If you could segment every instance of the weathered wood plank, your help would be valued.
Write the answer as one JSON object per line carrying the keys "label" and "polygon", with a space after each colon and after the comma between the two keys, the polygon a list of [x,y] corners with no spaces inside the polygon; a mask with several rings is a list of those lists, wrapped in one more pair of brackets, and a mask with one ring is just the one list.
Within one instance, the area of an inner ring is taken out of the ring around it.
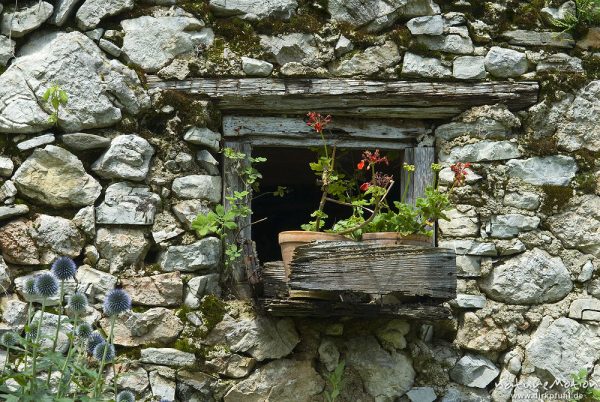
{"label": "weathered wood plank", "polygon": [[[252,146],[259,147],[279,147],[300,148],[321,147],[323,143],[321,139],[317,137],[297,138],[278,138],[275,136],[253,136],[251,137],[242,137],[242,140],[249,142]],[[368,149],[374,147],[374,140],[368,139],[352,139],[334,138],[328,137],[325,142],[330,146],[336,145],[338,148],[349,149]],[[378,148],[389,150],[402,150],[413,145],[414,141],[395,141],[377,140],[375,143]],[[233,142],[232,136],[228,139]]]}
{"label": "weathered wood plank", "polygon": [[285,269],[282,261],[277,261],[273,262],[268,262],[263,265],[262,270],[262,279],[264,296],[270,298],[287,298],[289,294],[287,286]]}
{"label": "weathered wood plank", "polygon": [[538,98],[539,85],[535,82],[498,82],[464,83],[393,81],[380,81],[349,79],[283,79],[261,78],[198,78],[181,81],[163,81],[151,75],[148,79],[148,87],[176,90],[204,96],[213,100],[221,110],[247,110],[255,113],[268,112],[302,113],[312,109],[324,110],[369,107],[385,107],[406,106],[427,108],[432,107],[448,106],[465,110],[470,107],[488,104],[504,103],[512,110],[524,109],[536,103]]}
{"label": "weathered wood plank", "polygon": [[446,320],[452,318],[452,313],[449,307],[435,304],[412,303],[408,304],[350,303],[303,299],[278,299],[266,298],[258,300],[258,305],[265,313],[276,316],[319,317],[345,316],[350,317],[363,317],[390,316],[406,319],[429,320]]}
{"label": "weathered wood plank", "polygon": [[318,108],[323,113],[329,114],[340,117],[358,117],[372,119],[391,118],[414,119],[446,119],[457,115],[464,111],[464,108],[449,105],[447,106],[416,107],[407,106],[385,107],[373,107],[337,108]]}
{"label": "weathered wood plank", "polygon": [[[411,120],[390,119],[374,121],[359,119],[338,118],[336,117],[328,127],[327,136],[350,139],[359,138],[399,141],[411,140],[428,132],[426,125],[420,121]],[[303,116],[291,117],[273,117],[230,115],[224,115],[223,120],[223,134],[226,138],[231,137],[235,138],[244,137],[260,136],[281,138],[304,139],[312,137],[317,137],[312,128],[305,123]]]}
{"label": "weathered wood plank", "polygon": [[398,246],[386,246],[375,243],[357,242],[317,242],[296,248],[291,269],[292,273],[288,285],[291,290],[310,290],[367,293],[384,295],[389,294],[412,297],[419,296],[448,300],[456,298],[456,268],[455,255],[452,250],[432,247]]}
{"label": "weathered wood plank", "polygon": [[402,171],[402,193],[405,189],[404,182],[405,184],[410,174],[410,179],[406,194],[403,198],[407,204],[415,205],[416,199],[425,195],[425,190],[428,186],[432,186],[434,181],[435,175],[430,165],[435,162],[435,151],[434,147],[416,147],[405,149],[403,162],[415,166],[414,172]]}

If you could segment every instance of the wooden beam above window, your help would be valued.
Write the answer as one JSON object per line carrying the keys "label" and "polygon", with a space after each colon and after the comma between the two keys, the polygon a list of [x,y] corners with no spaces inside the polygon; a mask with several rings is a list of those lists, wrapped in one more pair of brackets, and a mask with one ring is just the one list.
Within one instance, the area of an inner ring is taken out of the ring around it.
{"label": "wooden beam above window", "polygon": [[225,111],[238,111],[242,114],[302,114],[309,110],[314,110],[339,116],[361,116],[365,118],[398,117],[424,119],[436,119],[452,117],[473,106],[490,105],[503,102],[511,110],[521,110],[533,105],[538,101],[539,86],[537,82],[482,82],[478,83],[391,81],[382,81],[351,79],[308,79],[250,78],[197,78],[179,81],[163,81],[154,76],[148,76],[148,87],[179,91],[203,96],[214,101],[218,108]]}

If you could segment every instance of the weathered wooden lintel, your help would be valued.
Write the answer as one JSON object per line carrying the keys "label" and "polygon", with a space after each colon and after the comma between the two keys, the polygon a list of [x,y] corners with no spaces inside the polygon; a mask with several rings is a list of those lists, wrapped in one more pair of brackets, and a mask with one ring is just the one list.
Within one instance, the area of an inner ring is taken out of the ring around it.
{"label": "weathered wooden lintel", "polygon": [[381,81],[352,79],[290,79],[268,78],[197,78],[179,81],[163,81],[151,75],[148,79],[148,87],[175,90],[203,96],[214,101],[219,109],[229,111],[243,111],[248,113],[291,114],[302,114],[309,110],[317,110],[323,113],[334,113],[340,117],[345,110],[347,116],[380,117],[374,114],[378,109],[385,108],[387,116],[425,119],[446,118],[453,116],[471,107],[503,103],[511,110],[520,110],[537,103],[539,86],[537,82],[493,82],[471,83],[445,82]]}

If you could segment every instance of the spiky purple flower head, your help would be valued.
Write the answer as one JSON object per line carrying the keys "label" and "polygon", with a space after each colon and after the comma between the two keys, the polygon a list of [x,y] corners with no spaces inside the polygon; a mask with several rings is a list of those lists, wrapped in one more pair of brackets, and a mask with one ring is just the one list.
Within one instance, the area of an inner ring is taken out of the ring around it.
{"label": "spiky purple flower head", "polygon": [[[116,356],[116,352],[113,344],[107,344],[106,342],[102,342],[95,346],[93,353],[93,356],[96,360],[101,361],[103,357],[105,362],[112,362]],[[106,354],[104,353],[106,348]]]}
{"label": "spiky purple flower head", "polygon": [[76,329],[76,335],[81,338],[86,338],[90,337],[93,331],[92,326],[88,323],[84,322],[84,323],[79,324]]}
{"label": "spiky purple flower head", "polygon": [[91,333],[87,340],[87,350],[89,354],[93,353],[95,348],[97,345],[105,342],[105,340],[103,336],[97,332],[92,332],[94,333]]}
{"label": "spiky purple flower head", "polygon": [[113,289],[107,293],[103,306],[105,314],[109,316],[113,316],[122,313],[131,309],[131,299],[129,295],[124,290],[120,289]]}
{"label": "spiky purple flower head", "polygon": [[67,280],[75,277],[77,269],[76,263],[74,262],[72,258],[65,256],[61,256],[56,259],[52,265],[51,272],[60,280]]}
{"label": "spiky purple flower head", "polygon": [[88,306],[88,300],[85,294],[78,292],[74,292],[70,297],[68,303],[68,307],[73,313],[78,314],[86,313],[85,312]]}
{"label": "spiky purple flower head", "polygon": [[53,274],[47,273],[43,273],[35,278],[35,289],[37,294],[45,298],[48,298],[54,296],[58,293],[59,288],[59,284],[57,278]]}
{"label": "spiky purple flower head", "polygon": [[6,348],[10,348],[14,346],[18,343],[19,343],[19,338],[17,334],[13,332],[5,332],[0,339],[0,344],[6,347]]}
{"label": "spiky purple flower head", "polygon": [[24,284],[23,291],[26,295],[36,295],[37,293],[35,286],[35,278],[28,278],[25,282]]}
{"label": "spiky purple flower head", "polygon": [[126,391],[122,391],[117,395],[116,402],[135,402],[135,396],[131,391],[125,390]]}

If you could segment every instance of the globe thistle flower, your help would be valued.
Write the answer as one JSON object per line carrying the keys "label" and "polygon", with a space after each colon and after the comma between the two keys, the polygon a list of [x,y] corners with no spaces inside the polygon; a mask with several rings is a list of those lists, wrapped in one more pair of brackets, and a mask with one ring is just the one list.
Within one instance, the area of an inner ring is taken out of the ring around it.
{"label": "globe thistle flower", "polygon": [[85,294],[79,292],[75,292],[74,294],[70,296],[68,303],[68,307],[72,312],[76,314],[80,314],[85,312],[88,306],[88,300]]}
{"label": "globe thistle flower", "polygon": [[114,316],[131,309],[131,298],[124,290],[120,289],[113,289],[107,293],[103,306],[105,314],[109,316]]}
{"label": "globe thistle flower", "polygon": [[34,320],[28,328],[26,334],[27,339],[30,340],[34,340],[36,337],[37,333],[37,329],[39,321],[40,320],[36,320],[35,322]]}
{"label": "globe thistle flower", "polygon": [[76,263],[69,257],[63,256],[57,258],[54,262],[51,267],[51,272],[60,280],[67,280],[75,277],[76,272],[77,268]]}
{"label": "globe thistle flower", "polygon": [[76,329],[76,335],[81,338],[89,338],[91,335],[93,331],[92,326],[88,323],[84,322],[84,323],[79,324]]}
{"label": "globe thistle flower", "polygon": [[92,332],[94,333],[91,333],[87,340],[87,350],[89,354],[93,354],[95,347],[99,344],[104,343],[105,341],[104,337],[97,332]]}
{"label": "globe thistle flower", "polygon": [[116,402],[135,402],[135,396],[131,391],[125,390],[126,391],[122,391],[117,395]]}
{"label": "globe thistle flower", "polygon": [[59,288],[59,284],[57,278],[53,275],[49,273],[45,273],[36,277],[35,282],[35,287],[36,293],[45,298],[48,298],[54,296],[58,293]]}
{"label": "globe thistle flower", "polygon": [[13,332],[5,332],[0,338],[0,344],[1,344],[7,348],[10,348],[16,345],[19,341],[17,334]]}
{"label": "globe thistle flower", "polygon": [[[113,361],[116,356],[116,352],[113,344],[107,344],[105,341],[96,345],[93,351],[93,356],[96,360],[100,361],[104,358],[104,362],[109,362]],[[105,352],[105,346],[106,348],[106,355]]]}
{"label": "globe thistle flower", "polygon": [[36,295],[37,293],[35,286],[35,278],[28,278],[25,282],[24,284],[23,291],[26,295]]}

